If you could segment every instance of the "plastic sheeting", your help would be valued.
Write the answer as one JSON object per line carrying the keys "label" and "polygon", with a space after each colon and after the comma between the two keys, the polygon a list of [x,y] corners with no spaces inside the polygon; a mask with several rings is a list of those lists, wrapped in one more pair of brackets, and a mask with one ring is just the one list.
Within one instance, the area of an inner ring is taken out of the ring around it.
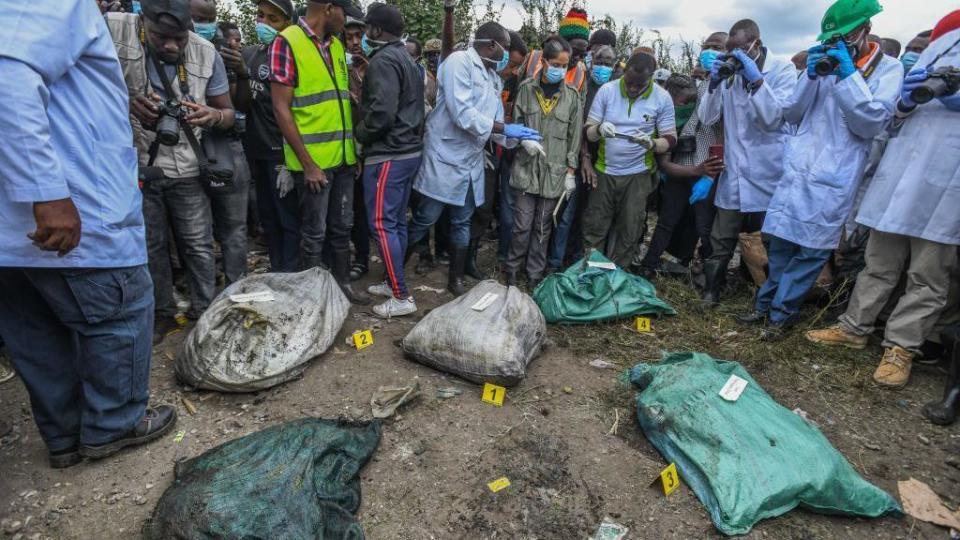
{"label": "plastic sheeting", "polygon": [[594,251],[588,258],[578,261],[563,272],[550,275],[534,290],[533,297],[549,323],[586,323],[621,319],[639,315],[677,314],[674,309],[657,297],[655,287],[647,280],[622,270],[599,252]]}
{"label": "plastic sheeting", "polygon": [[[261,390],[298,377],[305,369],[308,361],[324,353],[333,342],[346,319],[350,305],[330,273],[317,267],[298,273],[271,273],[249,276],[227,287],[215,300],[199,320],[184,342],[176,363],[176,372],[181,381],[195,387],[227,392],[249,392]],[[234,301],[250,293],[259,293],[273,300]]]}
{"label": "plastic sheeting", "polygon": [[362,540],[365,534],[355,516],[361,501],[360,471],[374,453],[380,441],[381,429],[379,421],[366,424],[354,424],[322,419],[306,418],[274,426],[216,447],[193,459],[177,465],[173,482],[160,498],[150,520],[144,524],[143,535],[147,540],[203,540],[224,538]]}
{"label": "plastic sheeting", "polygon": [[546,332],[546,323],[542,314],[531,298],[515,287],[506,287],[491,279],[480,283],[464,295],[432,311],[417,324],[402,342],[403,350],[416,361],[431,367],[454,374],[477,383],[489,382],[505,386],[515,385],[525,377],[527,365],[539,354]]}
{"label": "plastic sheeting", "polygon": [[[702,353],[668,354],[660,364],[638,364],[630,371],[630,380],[640,391],[637,396],[638,419],[645,435],[667,460],[675,463],[682,478],[707,508],[716,528],[728,535],[745,534],[760,520],[781,515],[800,505],[815,512],[875,517],[890,513],[901,514],[900,506],[890,495],[863,479],[816,427],[774,401],[737,362],[718,361]],[[728,401],[718,395],[733,374],[747,381],[746,387],[736,401]]]}

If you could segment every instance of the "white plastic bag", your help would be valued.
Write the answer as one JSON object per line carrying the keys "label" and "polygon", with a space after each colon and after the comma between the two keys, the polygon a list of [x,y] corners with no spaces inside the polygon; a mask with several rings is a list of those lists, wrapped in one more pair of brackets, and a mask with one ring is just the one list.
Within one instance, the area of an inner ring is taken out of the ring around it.
{"label": "white plastic bag", "polygon": [[480,283],[464,295],[432,311],[417,324],[402,342],[403,350],[416,361],[431,367],[454,374],[477,383],[489,382],[505,386],[515,385],[525,377],[527,365],[540,353],[546,332],[546,321],[533,299],[515,287],[506,287],[491,279]]}
{"label": "white plastic bag", "polygon": [[[261,390],[290,380],[300,375],[310,360],[324,353],[333,342],[345,321],[350,304],[329,272],[317,268],[298,273],[271,273],[252,275],[229,286],[215,299],[185,340],[175,368],[179,379],[189,386],[227,392],[249,392]],[[273,300],[266,302],[236,302],[229,297],[244,299],[243,295],[268,292],[273,295]]]}

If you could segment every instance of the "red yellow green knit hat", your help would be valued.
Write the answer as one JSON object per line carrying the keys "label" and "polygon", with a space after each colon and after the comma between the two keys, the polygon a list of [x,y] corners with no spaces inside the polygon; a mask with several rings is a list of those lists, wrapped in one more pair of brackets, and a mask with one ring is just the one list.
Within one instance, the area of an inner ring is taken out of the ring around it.
{"label": "red yellow green knit hat", "polygon": [[590,33],[590,28],[587,13],[584,9],[576,7],[572,7],[560,22],[559,31],[560,36],[568,40],[578,38],[588,40]]}

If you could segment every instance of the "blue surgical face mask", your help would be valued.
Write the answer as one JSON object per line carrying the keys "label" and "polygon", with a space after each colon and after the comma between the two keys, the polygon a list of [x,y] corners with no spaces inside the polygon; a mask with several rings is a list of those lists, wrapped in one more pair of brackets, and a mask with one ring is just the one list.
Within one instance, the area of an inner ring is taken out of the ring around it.
{"label": "blue surgical face mask", "polygon": [[363,52],[365,56],[369,57],[376,51],[376,47],[373,46],[365,33],[363,33],[361,41],[361,47]]}
{"label": "blue surgical face mask", "polygon": [[909,73],[910,70],[914,67],[918,60],[921,54],[914,52],[910,51],[903,54],[900,60],[904,68],[905,73]]}
{"label": "blue surgical face mask", "polygon": [[562,67],[548,66],[547,67],[544,78],[547,82],[552,84],[559,83],[564,77],[566,73],[566,69]]}
{"label": "blue surgical face mask", "polygon": [[592,67],[591,72],[591,76],[595,83],[600,85],[604,84],[609,81],[612,75],[613,71],[613,67],[597,65]]}
{"label": "blue surgical face mask", "polygon": [[500,72],[504,70],[508,67],[509,63],[509,55],[508,51],[504,50],[502,58],[497,62],[495,71]]}
{"label": "blue surgical face mask", "polygon": [[194,32],[208,41],[212,41],[217,31],[217,22],[201,23],[194,21]]}
{"label": "blue surgical face mask", "polygon": [[137,0],[133,0],[131,4],[131,12],[134,14],[140,14],[141,12],[141,2]]}
{"label": "blue surgical face mask", "polygon": [[262,22],[257,22],[255,28],[256,33],[261,43],[268,45],[272,43],[278,34],[278,31],[272,27]]}
{"label": "blue surgical face mask", "polygon": [[700,64],[702,68],[708,71],[711,70],[714,63],[720,54],[718,51],[712,50],[704,50],[700,53],[699,60]]}

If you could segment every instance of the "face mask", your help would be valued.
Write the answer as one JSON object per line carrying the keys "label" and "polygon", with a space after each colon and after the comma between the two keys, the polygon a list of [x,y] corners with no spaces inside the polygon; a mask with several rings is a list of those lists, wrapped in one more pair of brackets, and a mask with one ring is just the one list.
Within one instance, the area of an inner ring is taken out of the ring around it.
{"label": "face mask", "polygon": [[548,66],[545,75],[545,79],[548,83],[553,84],[558,83],[563,79],[566,72],[566,68],[552,66]]}
{"label": "face mask", "polygon": [[699,60],[700,64],[703,69],[710,71],[714,63],[720,54],[718,51],[712,50],[704,50],[700,53]]}
{"label": "face mask", "polygon": [[495,71],[500,72],[504,70],[508,67],[509,63],[509,53],[504,49],[502,58],[497,62],[496,66]]}
{"label": "face mask", "polygon": [[363,51],[364,55],[368,57],[371,56],[376,49],[371,45],[365,33],[361,40],[361,47]]}
{"label": "face mask", "polygon": [[141,12],[141,2],[137,0],[133,0],[131,4],[131,12],[134,14],[138,14],[138,16]]}
{"label": "face mask", "polygon": [[696,107],[696,103],[692,103],[684,105],[675,106],[675,116],[677,133],[680,133],[685,125],[691,117]]}
{"label": "face mask", "polygon": [[591,76],[595,83],[600,85],[604,84],[609,81],[611,77],[613,72],[613,68],[609,66],[602,66],[598,65],[591,68]]}
{"label": "face mask", "polygon": [[256,33],[260,42],[265,45],[268,45],[272,43],[278,34],[278,31],[265,23],[257,22],[255,27]]}
{"label": "face mask", "polygon": [[217,28],[217,22],[203,23],[194,22],[194,32],[205,39],[209,41],[213,39],[216,34]]}
{"label": "face mask", "polygon": [[589,69],[592,65],[592,51],[588,51],[584,59],[585,64]]}
{"label": "face mask", "polygon": [[914,66],[917,62],[921,54],[912,51],[904,54],[901,58],[901,62],[904,68],[905,73],[910,73],[909,72]]}

